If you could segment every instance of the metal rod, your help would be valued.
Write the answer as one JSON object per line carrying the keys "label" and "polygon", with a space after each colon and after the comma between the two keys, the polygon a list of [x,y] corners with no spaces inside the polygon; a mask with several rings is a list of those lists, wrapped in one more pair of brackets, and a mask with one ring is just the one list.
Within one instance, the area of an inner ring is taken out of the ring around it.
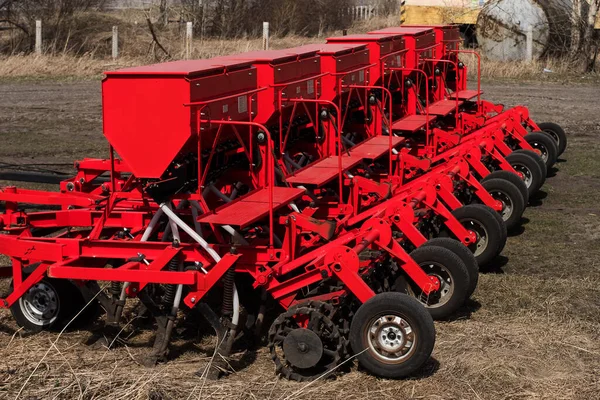
{"label": "metal rod", "polygon": [[272,137],[268,129],[264,125],[254,122],[246,121],[218,120],[202,121],[203,122],[208,122],[222,126],[223,125],[237,125],[255,127],[261,130],[266,135],[267,147],[267,159],[265,171],[267,176],[269,201],[269,215],[270,237],[270,246],[273,247],[273,227],[274,223],[273,200],[273,193],[275,182],[274,172],[273,147]]}
{"label": "metal rod", "polygon": [[[481,110],[481,56],[478,52],[470,50],[450,50],[450,52],[459,54],[461,53],[466,54],[470,54],[475,55],[478,61],[478,76],[477,83],[478,91],[477,89],[478,95],[478,112],[482,111]],[[456,95],[458,96],[458,92]]]}
{"label": "metal rod", "polygon": [[342,153],[342,149],[343,149],[341,137],[342,133],[341,120],[341,111],[338,105],[331,101],[322,99],[286,99],[286,101],[295,102],[303,102],[308,103],[323,104],[328,105],[334,108],[337,114],[337,124],[334,124],[335,128],[338,133],[337,138],[338,152],[339,184],[339,189],[340,199],[342,198],[343,190],[343,176]]}
{"label": "metal rod", "polygon": [[204,249],[213,259],[217,263],[222,260],[217,252],[209,246],[209,244],[199,235],[182,220],[171,210],[167,204],[163,203],[160,205],[160,209],[184,231]]}

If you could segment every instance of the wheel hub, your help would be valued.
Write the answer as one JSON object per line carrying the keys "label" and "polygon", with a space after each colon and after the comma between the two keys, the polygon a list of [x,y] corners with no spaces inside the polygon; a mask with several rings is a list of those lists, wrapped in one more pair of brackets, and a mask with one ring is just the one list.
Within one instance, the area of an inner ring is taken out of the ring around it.
{"label": "wheel hub", "polygon": [[57,294],[51,286],[45,283],[41,282],[34,286],[20,299],[23,315],[31,322],[37,325],[46,325],[52,323],[57,317],[59,309],[59,302]]}
{"label": "wheel hub", "polygon": [[320,360],[323,354],[323,345],[321,340],[316,333],[308,329],[303,328],[299,328],[290,332],[285,338],[283,342],[283,349],[286,358],[289,363],[298,368],[305,369],[316,366]]}
{"label": "wheel hub", "polygon": [[473,246],[470,246],[476,257],[482,254],[486,249],[488,245],[488,236],[487,232],[484,227],[480,225],[477,221],[467,220],[463,221],[463,225],[469,230],[475,233],[477,239],[476,240]]}
{"label": "wheel hub", "polygon": [[548,151],[545,146],[541,143],[537,142],[532,142],[534,143],[530,143],[530,144],[534,149],[536,153],[538,153],[545,163],[548,161]]}
{"label": "wheel hub", "polygon": [[530,188],[533,182],[532,174],[530,170],[526,167],[522,165],[513,165],[513,167],[519,174],[522,178],[525,183],[527,188]]}
{"label": "wheel hub", "polygon": [[557,143],[558,144],[560,144],[560,139],[559,135],[555,132],[551,130],[544,130],[545,133],[550,135]]}
{"label": "wheel hub", "polygon": [[426,295],[422,292],[417,298],[421,303],[430,308],[438,307],[444,305],[453,294],[453,282],[451,276],[443,266],[436,264],[429,264],[425,265],[421,265],[423,269],[430,277],[434,277],[439,283],[439,287],[437,290]]}
{"label": "wheel hub", "polygon": [[496,191],[490,194],[497,200],[499,200],[502,204],[502,210],[501,214],[504,221],[509,220],[512,215],[513,211],[513,204],[509,196],[505,193],[498,191]]}
{"label": "wheel hub", "polygon": [[404,336],[401,330],[397,326],[389,325],[380,330],[379,344],[387,351],[394,352],[399,349],[404,341]]}
{"label": "wheel hub", "polygon": [[380,358],[387,362],[392,361],[396,362],[405,359],[413,348],[415,339],[414,334],[410,325],[406,320],[396,315],[385,315],[373,320],[369,327],[368,333],[370,349]]}

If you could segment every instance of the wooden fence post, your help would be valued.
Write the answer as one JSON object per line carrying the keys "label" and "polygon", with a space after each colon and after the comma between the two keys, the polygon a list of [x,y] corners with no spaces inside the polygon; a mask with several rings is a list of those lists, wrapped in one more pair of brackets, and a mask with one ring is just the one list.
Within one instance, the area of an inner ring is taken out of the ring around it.
{"label": "wooden fence post", "polygon": [[263,22],[263,50],[268,50],[269,48],[269,22]]}
{"label": "wooden fence post", "polygon": [[191,21],[186,23],[186,27],[185,46],[185,57],[186,59],[190,59],[192,54],[192,50],[193,30],[193,21],[192,23]]}
{"label": "wooden fence post", "polygon": [[42,21],[40,20],[36,20],[35,27],[36,25],[35,38],[35,51],[36,55],[41,55],[42,53]]}
{"label": "wooden fence post", "polygon": [[113,61],[117,59],[119,55],[118,34],[118,26],[113,26],[112,29],[112,57]]}

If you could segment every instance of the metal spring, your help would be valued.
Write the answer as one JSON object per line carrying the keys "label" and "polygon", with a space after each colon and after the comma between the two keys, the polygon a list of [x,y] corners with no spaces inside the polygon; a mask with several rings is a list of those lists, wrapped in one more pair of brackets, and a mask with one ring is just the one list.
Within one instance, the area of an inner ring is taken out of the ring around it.
{"label": "metal spring", "polygon": [[222,306],[222,314],[228,316],[233,313],[233,297],[234,283],[235,271],[232,266],[225,274],[223,279],[224,281],[223,299]]}
{"label": "metal spring", "polygon": [[121,292],[121,283],[116,281],[112,281],[110,287],[110,292],[113,296],[118,298],[120,296]]}
{"label": "metal spring", "polygon": [[[164,299],[164,303],[169,306],[173,304],[177,287],[177,285],[166,285],[165,290]],[[175,257],[169,262],[167,267],[168,271],[177,271],[179,267],[179,262],[178,257]]]}

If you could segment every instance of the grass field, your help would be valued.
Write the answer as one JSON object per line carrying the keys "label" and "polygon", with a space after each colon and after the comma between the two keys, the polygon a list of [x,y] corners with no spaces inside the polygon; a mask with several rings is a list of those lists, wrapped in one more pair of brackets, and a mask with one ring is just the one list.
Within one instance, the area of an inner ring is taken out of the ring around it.
{"label": "grass field", "polygon": [[[238,372],[218,381],[201,380],[195,373],[204,369],[212,354],[214,336],[196,334],[179,337],[173,344],[172,360],[149,370],[136,363],[136,357],[151,348],[152,331],[128,326],[121,335],[128,340],[112,349],[85,344],[102,333],[96,327],[86,330],[30,335],[18,329],[7,310],[0,311],[0,398],[171,399],[203,398],[344,399],[596,399],[600,390],[600,154],[600,109],[597,102],[600,86],[594,84],[569,86],[557,83],[512,83],[489,81],[485,86],[486,98],[508,105],[524,104],[529,106],[536,121],[552,120],[563,125],[570,135],[570,145],[540,194],[526,211],[522,231],[510,237],[503,255],[488,272],[483,273],[473,299],[453,321],[437,323],[437,343],[431,360],[417,378],[400,381],[378,380],[352,366],[351,370],[333,379],[302,384],[276,379],[267,350],[235,355],[231,365]],[[63,81],[4,81],[0,83],[0,161],[16,163],[68,163],[83,157],[106,156],[107,145],[102,135],[99,79]]]}

